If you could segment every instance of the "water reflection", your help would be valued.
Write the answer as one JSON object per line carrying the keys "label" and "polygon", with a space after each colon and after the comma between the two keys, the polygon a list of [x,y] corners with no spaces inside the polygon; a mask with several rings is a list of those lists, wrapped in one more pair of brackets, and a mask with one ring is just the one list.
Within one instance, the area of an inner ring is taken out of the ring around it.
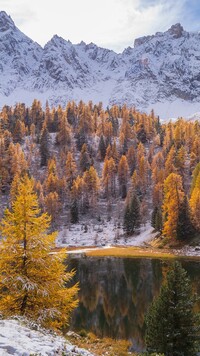
{"label": "water reflection", "polygon": [[[77,272],[76,277],[80,285],[79,299],[80,301],[79,306],[74,312],[71,325],[73,329],[83,329],[94,332],[99,337],[108,336],[114,338],[119,338],[132,339],[135,345],[143,345],[144,329],[144,316],[154,296],[158,295],[162,280],[165,276],[171,262],[154,259],[149,259],[145,258],[141,259],[103,258],[95,258],[83,257],[85,258],[71,259],[68,263],[70,268],[75,268]],[[200,296],[200,281],[199,283],[200,266],[199,262],[184,261],[182,265],[188,272],[193,282],[194,288]]]}

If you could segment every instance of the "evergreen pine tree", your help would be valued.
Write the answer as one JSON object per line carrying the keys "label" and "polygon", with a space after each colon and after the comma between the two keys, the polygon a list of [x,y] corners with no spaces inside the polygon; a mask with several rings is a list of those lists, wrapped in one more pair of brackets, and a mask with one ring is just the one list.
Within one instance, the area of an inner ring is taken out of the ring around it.
{"label": "evergreen pine tree", "polygon": [[77,201],[76,199],[74,200],[73,201],[71,205],[70,211],[71,217],[71,222],[72,224],[76,224],[79,220],[78,207]]}
{"label": "evergreen pine tree", "polygon": [[79,129],[81,130],[76,134],[76,142],[77,148],[80,152],[81,150],[83,145],[87,143],[87,139],[85,133],[83,129]]}
{"label": "evergreen pine tree", "polygon": [[139,200],[135,194],[134,193],[130,200],[131,201],[126,204],[124,216],[124,229],[128,235],[130,235],[134,233],[137,228],[139,228],[140,224],[140,207]]}
{"label": "evergreen pine tree", "polygon": [[98,150],[100,159],[101,160],[103,161],[105,157],[106,153],[106,147],[103,135],[102,134],[100,138]]}
{"label": "evergreen pine tree", "polygon": [[47,123],[44,123],[41,135],[40,142],[40,147],[41,163],[40,161],[41,166],[46,166],[49,158],[49,137],[50,139],[49,134],[46,124]]}
{"label": "evergreen pine tree", "polygon": [[161,231],[162,229],[162,214],[161,209],[156,206],[153,211],[152,213],[151,222],[151,226],[157,231]]}
{"label": "evergreen pine tree", "polygon": [[177,223],[177,239],[182,240],[187,238],[191,238],[195,231],[190,218],[190,213],[188,201],[186,195],[185,197],[181,204],[179,209]]}
{"label": "evergreen pine tree", "polygon": [[130,211],[129,204],[126,204],[125,209],[124,216],[123,227],[124,231],[128,234],[130,233]]}
{"label": "evergreen pine tree", "polygon": [[151,305],[146,317],[146,344],[148,352],[152,352],[163,353],[167,356],[195,356],[200,348],[200,344],[199,340],[200,332],[199,315],[195,314],[194,309],[194,305],[197,299],[192,293],[190,281],[185,270],[181,267],[180,263],[175,262],[170,270],[167,274],[167,279],[165,284],[161,288],[160,294]]}
{"label": "evergreen pine tree", "polygon": [[140,224],[140,205],[139,200],[136,194],[134,194],[131,200],[130,205],[130,233],[134,233],[137,228],[139,228]]}
{"label": "evergreen pine tree", "polygon": [[155,228],[156,230],[161,232],[163,227],[163,221],[161,209],[158,209],[155,220]]}
{"label": "evergreen pine tree", "polygon": [[156,206],[153,210],[151,218],[151,226],[154,228],[156,228],[156,216],[158,211],[158,207]]}

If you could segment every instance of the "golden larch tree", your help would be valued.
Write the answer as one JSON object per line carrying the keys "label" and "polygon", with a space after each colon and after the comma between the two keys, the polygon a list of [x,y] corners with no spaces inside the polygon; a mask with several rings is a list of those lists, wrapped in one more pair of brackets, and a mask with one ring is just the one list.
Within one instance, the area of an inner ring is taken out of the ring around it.
{"label": "golden larch tree", "polygon": [[18,193],[12,204],[11,210],[6,210],[5,215],[1,223],[1,231],[2,239],[0,243],[0,313],[5,317],[9,317],[13,315],[21,315],[35,321],[44,327],[59,328],[67,324],[72,311],[77,305],[77,301],[76,297],[78,289],[77,284],[67,289],[66,284],[73,276],[75,272],[66,272],[66,267],[63,262],[66,256],[63,252],[59,253],[52,253],[52,250],[55,246],[55,241],[56,233],[48,234],[47,231],[50,225],[50,217],[46,214],[41,214],[38,205],[37,197],[33,190],[34,182],[26,176],[20,182],[18,189]]}
{"label": "golden larch tree", "polygon": [[89,169],[85,171],[83,177],[85,192],[86,200],[88,200],[91,207],[96,207],[98,194],[99,193],[100,183],[100,182],[97,171],[96,170],[92,165]]}
{"label": "golden larch tree", "polygon": [[66,162],[65,169],[66,167],[66,179],[68,188],[71,189],[73,182],[77,175],[77,168],[75,160],[72,153],[70,152],[68,152]]}
{"label": "golden larch tree", "polygon": [[163,212],[164,221],[163,232],[164,235],[169,238],[176,238],[177,236],[177,226],[179,210],[182,203],[185,195],[183,189],[182,182],[182,178],[179,174],[172,173],[165,179],[164,184],[164,199],[162,208]]}
{"label": "golden larch tree", "polygon": [[114,197],[116,193],[116,184],[115,180],[116,174],[116,167],[114,159],[112,157],[109,159],[105,159],[102,173],[102,183],[105,193],[106,198],[109,199],[111,195],[112,196]]}
{"label": "golden larch tree", "polygon": [[176,151],[174,146],[172,146],[166,158],[165,165],[165,175],[166,179],[171,173],[176,173],[177,171],[176,164],[175,159],[176,161]]}
{"label": "golden larch tree", "polygon": [[120,193],[122,198],[124,199],[126,197],[127,193],[127,186],[128,178],[129,168],[126,156],[124,155],[122,155],[120,161],[119,160],[118,171],[118,177]]}
{"label": "golden larch tree", "polygon": [[193,180],[191,189],[191,193],[190,204],[191,212],[193,223],[195,227],[199,232],[200,230],[200,163],[198,163],[193,173]]}

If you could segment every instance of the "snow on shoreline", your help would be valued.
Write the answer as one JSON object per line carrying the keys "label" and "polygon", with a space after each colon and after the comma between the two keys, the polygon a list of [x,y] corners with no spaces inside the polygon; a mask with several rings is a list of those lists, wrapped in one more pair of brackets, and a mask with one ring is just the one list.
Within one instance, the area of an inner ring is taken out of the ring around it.
{"label": "snow on shoreline", "polygon": [[[139,233],[128,237],[126,237],[123,231],[122,227],[116,227],[111,220],[102,225],[87,225],[87,231],[85,231],[84,224],[80,224],[72,225],[71,228],[65,228],[60,231],[57,238],[56,243],[57,247],[79,247],[79,249],[71,250],[68,251],[68,254],[78,253],[82,253],[88,251],[101,248],[105,249],[108,248],[120,246],[129,247],[127,246],[143,247],[147,246],[155,237],[157,234],[153,229],[150,223],[148,223],[141,227]],[[185,245],[185,246],[179,249],[172,249],[173,253],[178,256],[184,256],[188,257],[195,256],[200,257],[200,245],[194,246]]]}
{"label": "snow on shoreline", "polygon": [[150,223],[148,223],[141,227],[139,233],[126,237],[123,231],[122,227],[116,227],[112,221],[112,220],[103,224],[96,225],[92,225],[88,224],[86,228],[84,224],[79,224],[73,225],[69,228],[65,228],[61,230],[58,234],[56,242],[57,247],[85,247],[89,246],[100,247],[108,247],[112,245],[137,246],[141,246],[147,243],[155,237],[156,233],[154,233]]}
{"label": "snow on shoreline", "polygon": [[174,254],[175,254],[179,256],[192,257],[200,257],[200,245],[198,246],[192,247],[194,246],[185,245],[185,246],[178,250],[178,249],[173,250]]}
{"label": "snow on shoreline", "polygon": [[47,330],[37,331],[39,330],[34,330],[24,325],[18,320],[0,320],[0,355],[3,356],[13,355],[18,356],[29,356],[32,354],[36,354],[42,356],[55,356],[53,355],[62,356],[76,356],[80,355],[85,356],[94,356],[89,352],[75,346],[70,343],[63,337],[51,334]]}

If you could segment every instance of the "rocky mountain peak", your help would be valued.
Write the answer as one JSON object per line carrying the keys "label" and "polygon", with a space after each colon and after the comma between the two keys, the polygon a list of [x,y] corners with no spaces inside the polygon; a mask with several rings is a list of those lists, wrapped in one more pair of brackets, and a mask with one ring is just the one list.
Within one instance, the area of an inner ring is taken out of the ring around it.
{"label": "rocky mountain peak", "polygon": [[181,24],[179,23],[176,24],[171,26],[171,28],[167,31],[175,38],[180,38],[182,35],[184,31],[184,30]]}
{"label": "rocky mountain peak", "polygon": [[155,35],[151,35],[140,37],[136,39],[135,38],[134,44],[134,48],[144,44],[144,43],[148,42],[152,39],[157,36],[166,35],[164,34],[169,33],[173,38],[177,39],[181,37],[183,35],[184,31],[184,30],[181,24],[179,23],[172,25],[168,31],[163,33],[161,32],[156,32],[156,34]]}
{"label": "rocky mountain peak", "polygon": [[147,36],[140,37],[136,39],[135,39],[134,43],[134,47],[137,47],[147,42],[153,38],[155,36],[149,36],[151,35]]}
{"label": "rocky mountain peak", "polygon": [[54,47],[58,48],[60,47],[67,46],[67,45],[71,47],[72,45],[72,43],[68,40],[66,40],[56,34],[56,35],[53,36],[50,41],[48,41],[44,48],[48,48],[53,46]]}
{"label": "rocky mountain peak", "polygon": [[15,27],[15,25],[13,21],[9,15],[4,11],[0,11],[0,32],[4,32],[9,30],[10,29],[14,29]]}
{"label": "rocky mountain peak", "polygon": [[19,100],[25,102],[24,97],[44,100],[48,99],[50,104],[65,104],[67,100],[101,100],[105,105],[121,104],[134,105],[140,109],[146,108],[158,103],[161,107],[163,103],[173,103],[176,108],[178,102],[185,102],[192,105],[200,103],[200,76],[199,72],[200,60],[200,45],[198,33],[187,33],[179,22],[164,32],[158,32],[153,35],[141,37],[135,40],[135,46],[126,48],[121,55],[111,50],[100,47],[93,43],[81,42],[75,45],[56,34],[43,48],[37,44],[15,27],[13,20],[3,10],[0,14],[0,107],[7,103],[12,104]]}
{"label": "rocky mountain peak", "polygon": [[77,45],[85,47],[86,45],[87,44],[83,41],[82,41]]}

